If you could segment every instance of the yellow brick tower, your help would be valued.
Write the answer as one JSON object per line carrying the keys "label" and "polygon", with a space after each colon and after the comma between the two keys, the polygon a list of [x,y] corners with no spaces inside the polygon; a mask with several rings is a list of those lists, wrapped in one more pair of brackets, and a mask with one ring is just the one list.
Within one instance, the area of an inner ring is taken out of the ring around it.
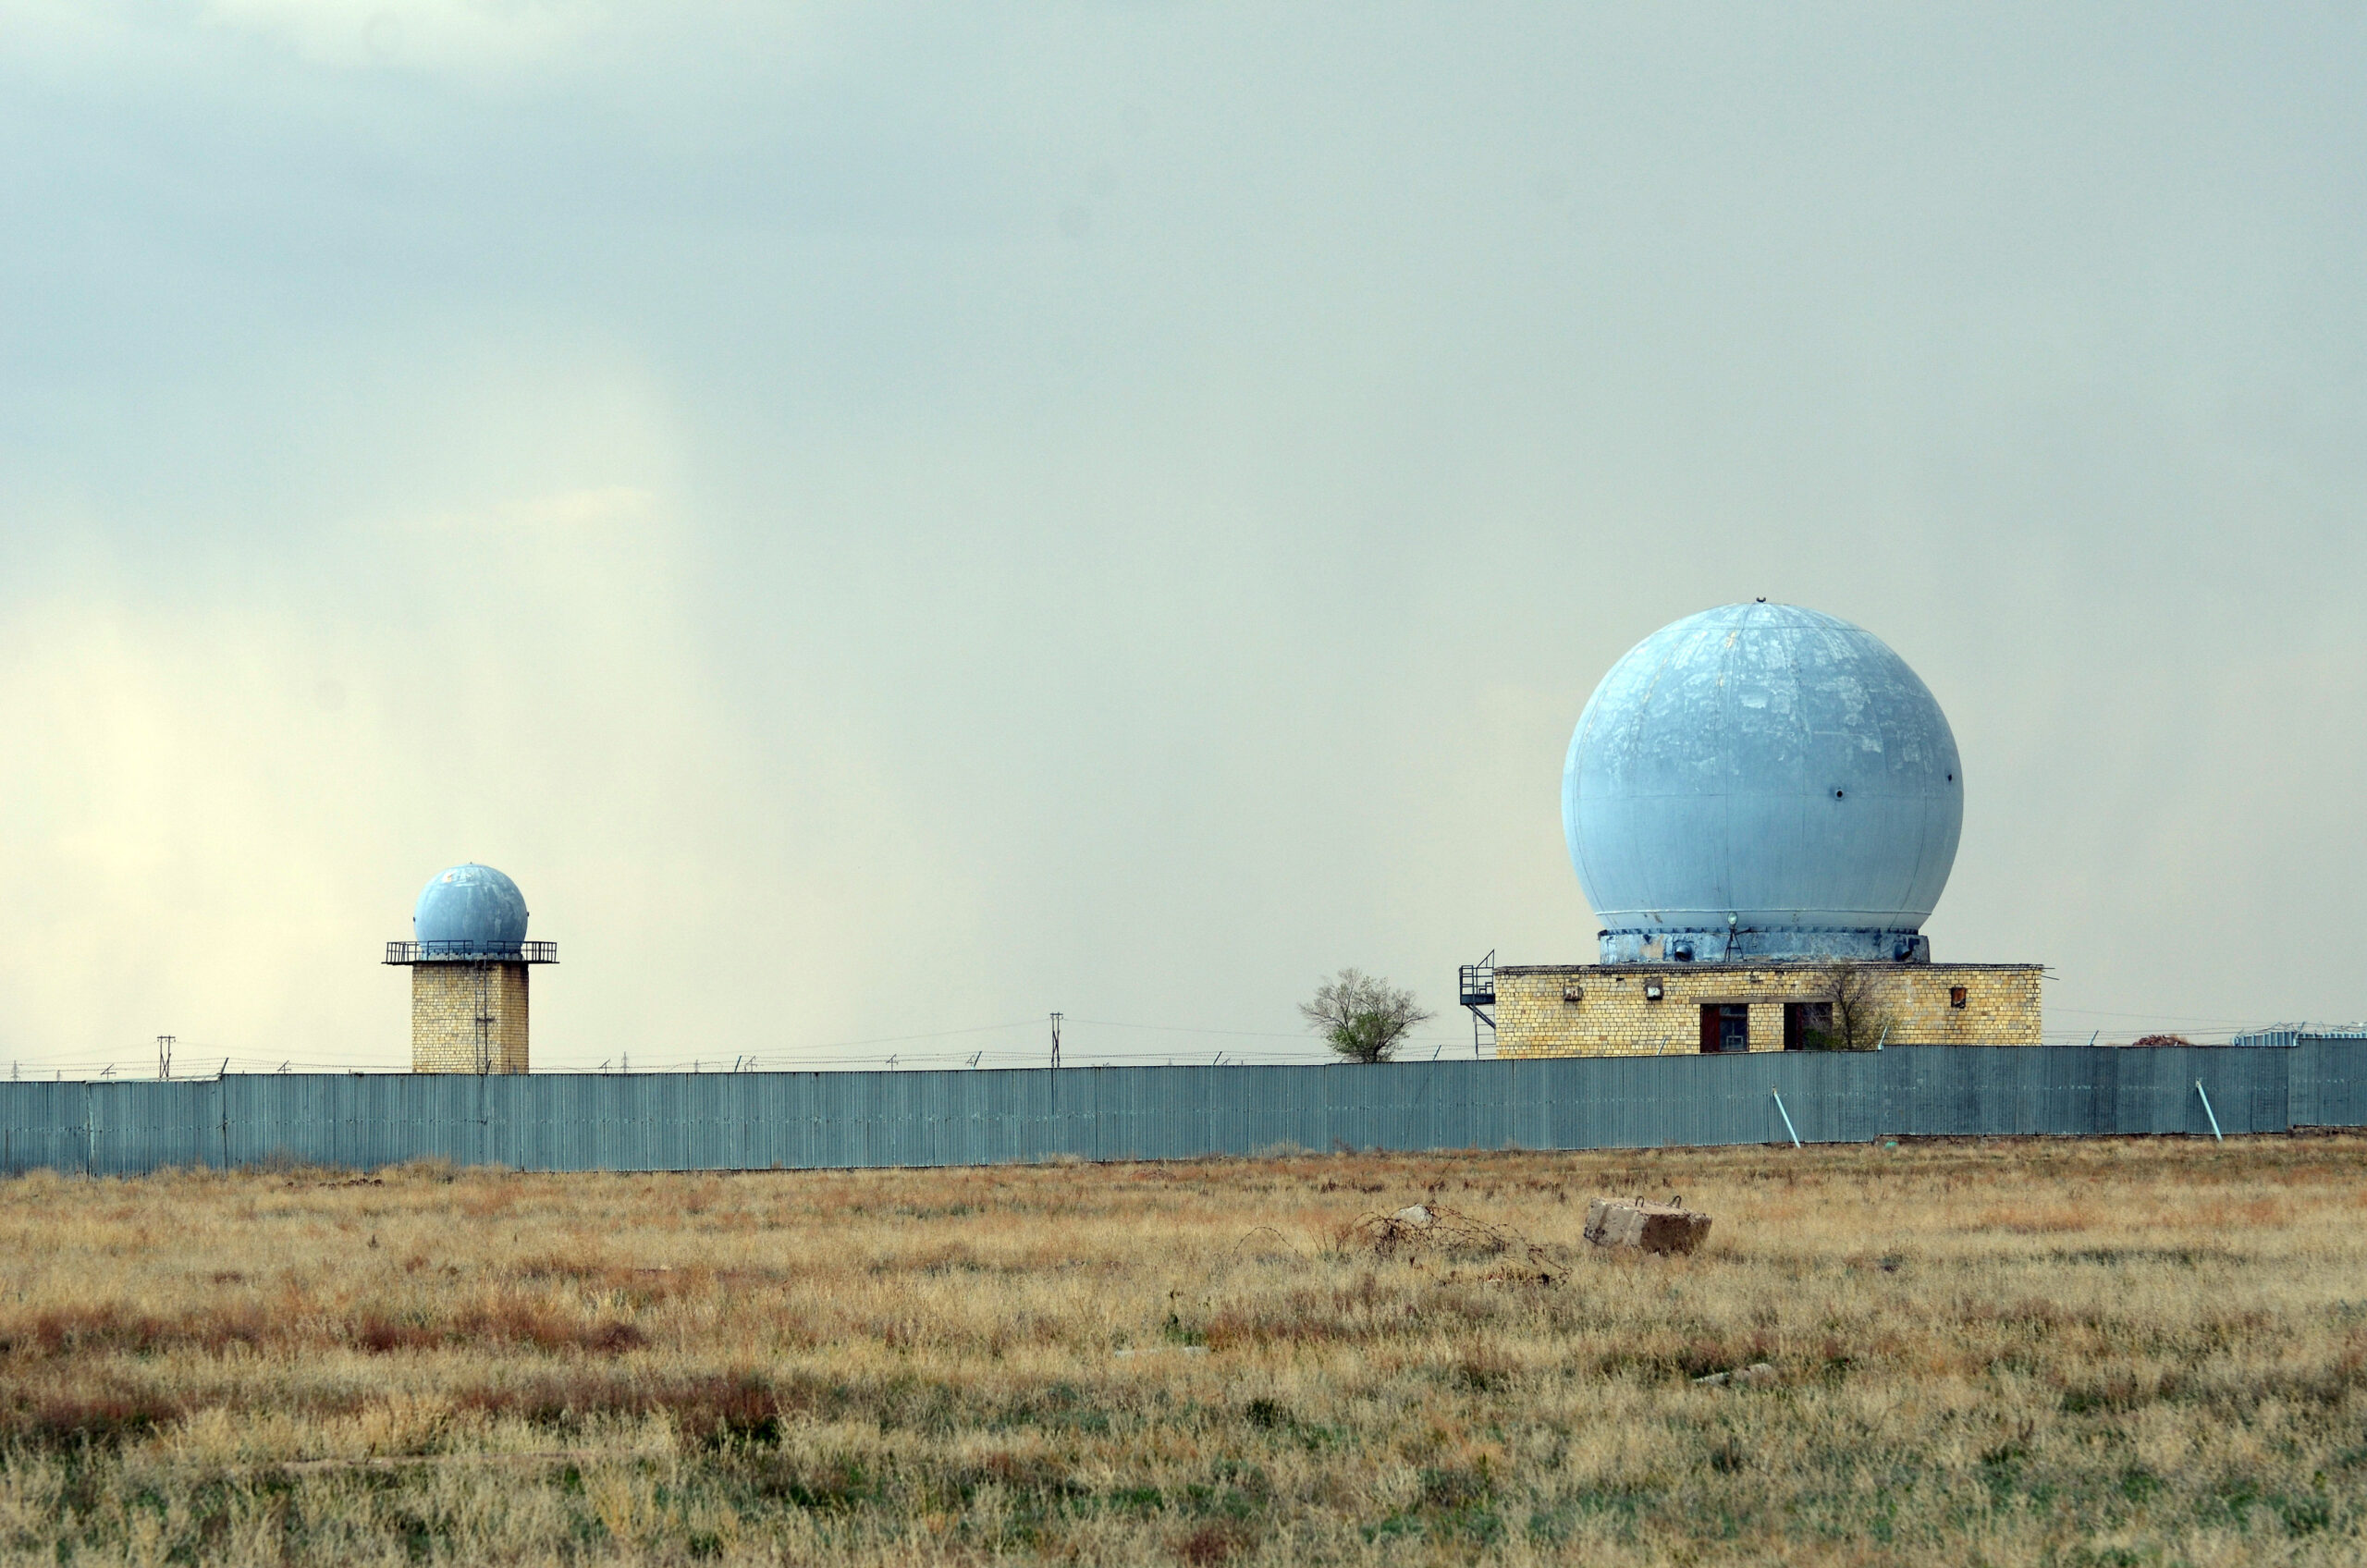
{"label": "yellow brick tower", "polygon": [[447,869],[430,880],[415,906],[413,940],[388,942],[385,962],[412,969],[412,1069],[413,1072],[523,1073],[529,1070],[528,969],[533,964],[557,962],[556,943],[526,941],[528,910],[515,883],[498,870],[472,863]]}

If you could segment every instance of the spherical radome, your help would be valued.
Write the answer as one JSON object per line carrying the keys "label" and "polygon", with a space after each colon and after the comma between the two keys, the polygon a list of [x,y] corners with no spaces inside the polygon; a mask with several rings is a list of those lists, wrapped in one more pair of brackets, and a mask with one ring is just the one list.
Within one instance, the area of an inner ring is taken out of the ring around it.
{"label": "spherical radome", "polygon": [[516,949],[524,941],[529,915],[521,892],[509,877],[495,868],[471,863],[448,868],[431,878],[418,899],[414,913],[414,939],[420,942],[448,945],[444,950],[499,952]]}
{"label": "spherical radome", "polygon": [[1843,619],[1797,606],[1755,603],[1708,609],[1654,632],[1617,661],[1589,699],[1570,742],[1564,780],[1564,836],[1586,898],[1606,929],[1605,956],[1660,956],[1641,944],[1658,933],[1711,933],[1716,939],[1697,957],[1903,956],[1918,945],[1877,939],[1917,931],[1934,907],[1953,865],[1962,822],[1962,775],[1955,738],[1938,704],[1910,668],[1876,636]]}

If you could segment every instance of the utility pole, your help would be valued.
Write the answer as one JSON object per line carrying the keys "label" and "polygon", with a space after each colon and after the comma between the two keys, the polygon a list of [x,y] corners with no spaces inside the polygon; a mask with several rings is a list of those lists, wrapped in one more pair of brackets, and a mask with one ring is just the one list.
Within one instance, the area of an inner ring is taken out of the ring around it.
{"label": "utility pole", "polygon": [[169,1080],[171,1076],[171,1058],[176,1036],[169,1035],[160,1035],[157,1038],[159,1075],[160,1080]]}
{"label": "utility pole", "polygon": [[1061,1066],[1061,1031],[1063,1015],[1060,1011],[1049,1013],[1050,1028],[1050,1066],[1056,1070]]}

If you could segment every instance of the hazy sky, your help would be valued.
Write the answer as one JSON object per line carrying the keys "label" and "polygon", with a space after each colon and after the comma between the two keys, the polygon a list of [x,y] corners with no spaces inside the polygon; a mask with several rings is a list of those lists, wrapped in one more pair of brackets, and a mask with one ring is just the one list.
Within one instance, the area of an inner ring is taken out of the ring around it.
{"label": "hazy sky", "polygon": [[2367,22],[2356,7],[946,6],[14,1],[0,28],[0,1057],[49,1068],[152,1061],[156,1033],[239,1063],[398,1064],[407,1059],[408,975],[374,962],[433,871],[472,857],[513,874],[565,962],[533,982],[537,1067],[1031,1053],[1061,1008],[1072,1055],[1308,1055],[1293,1005],[1343,963],[1411,982],[1441,1016],[1423,1039],[1468,1051],[1457,963],[1589,960],[1595,930],[1561,844],[1559,766],[1584,699],[1621,651],[1681,614],[1764,594],[1863,623],[1917,668],[1954,722],[1968,784],[1962,852],[1929,931],[1939,959],[2048,962],[2050,1035],[2367,1014]]}

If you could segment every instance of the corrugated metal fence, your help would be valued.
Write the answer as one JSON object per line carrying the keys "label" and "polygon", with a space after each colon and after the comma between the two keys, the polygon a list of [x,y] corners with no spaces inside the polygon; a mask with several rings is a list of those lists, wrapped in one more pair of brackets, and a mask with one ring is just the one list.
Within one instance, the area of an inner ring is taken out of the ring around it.
{"label": "corrugated metal fence", "polygon": [[364,1169],[422,1158],[540,1170],[638,1170],[967,1165],[1071,1156],[1094,1160],[1249,1154],[1269,1149],[1594,1148],[1786,1142],[1785,1111],[1802,1142],[1859,1142],[1885,1135],[2186,1133],[2211,1131],[2198,1081],[2226,1133],[2367,1124],[2367,1039],[2304,1035],[2280,1047],[1895,1047],[1879,1052],[1344,1065],[604,1075],[263,1075],[193,1082],[0,1083],[0,1168],[132,1175],[168,1167],[239,1167],[283,1161]]}

